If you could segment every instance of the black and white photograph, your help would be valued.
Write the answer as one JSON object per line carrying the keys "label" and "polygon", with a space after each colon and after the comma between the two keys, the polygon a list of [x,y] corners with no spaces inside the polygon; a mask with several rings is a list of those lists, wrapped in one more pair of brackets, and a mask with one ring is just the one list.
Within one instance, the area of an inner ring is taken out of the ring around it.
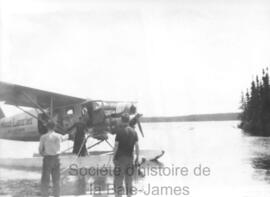
{"label": "black and white photograph", "polygon": [[270,1],[266,0],[0,0],[0,197],[118,197],[125,196],[236,197],[270,197]]}

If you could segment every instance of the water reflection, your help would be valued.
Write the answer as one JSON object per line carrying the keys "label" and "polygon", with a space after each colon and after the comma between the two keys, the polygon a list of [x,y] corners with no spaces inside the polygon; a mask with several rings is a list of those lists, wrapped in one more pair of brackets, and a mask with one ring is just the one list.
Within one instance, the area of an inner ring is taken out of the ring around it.
{"label": "water reflection", "polygon": [[250,163],[254,170],[253,174],[253,178],[256,180],[266,182],[264,183],[270,184],[270,139],[267,137],[247,137],[248,142],[249,140],[250,159]]}
{"label": "water reflection", "polygon": [[260,157],[252,159],[252,166],[255,170],[254,173],[254,177],[255,179],[267,182],[269,185],[270,183],[270,157],[268,156],[264,157]]}
{"label": "water reflection", "polygon": [[268,156],[266,156],[264,157],[253,158],[252,161],[252,165],[255,169],[259,169],[270,170],[270,157]]}
{"label": "water reflection", "polygon": [[[107,173],[106,175],[102,175],[102,173],[94,173],[99,175],[97,176],[82,175],[76,174],[77,175],[72,175],[68,172],[66,172],[62,177],[62,195],[83,195],[88,194],[94,196],[108,196],[112,194],[113,194],[113,173]],[[133,176],[133,184],[134,186],[139,188],[145,177],[145,173],[144,172],[147,168],[156,167],[160,168],[164,167],[164,163],[157,161],[145,161],[139,166],[141,167],[136,168],[135,172]],[[108,169],[111,170],[113,169]]]}
{"label": "water reflection", "polygon": [[112,183],[112,177],[110,176],[101,176],[103,175],[98,176],[82,175],[78,174],[74,175],[70,174],[68,172],[63,176],[62,177],[62,195],[81,195],[90,194],[94,196],[99,195],[105,193],[105,192],[107,188],[106,187],[111,181]]}

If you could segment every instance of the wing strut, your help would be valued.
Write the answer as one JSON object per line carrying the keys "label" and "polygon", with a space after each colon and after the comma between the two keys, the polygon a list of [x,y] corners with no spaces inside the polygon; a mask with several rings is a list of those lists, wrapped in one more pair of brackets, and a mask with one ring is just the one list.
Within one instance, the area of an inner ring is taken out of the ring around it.
{"label": "wing strut", "polygon": [[23,92],[22,93],[26,99],[27,99],[39,109],[49,118],[49,117],[45,111],[43,109],[38,103],[34,102],[32,98]]}
{"label": "wing strut", "polygon": [[[52,119],[53,115],[53,100],[54,100],[52,96],[51,95],[50,111],[50,116],[48,115],[46,111],[44,111],[44,109],[29,96],[23,92],[22,93],[26,99],[27,99],[33,104],[40,110],[41,110],[41,112],[45,114],[48,118]],[[37,117],[36,117],[32,114],[21,108],[19,108],[17,105],[17,107],[22,110],[29,115],[36,118],[37,120],[41,120]],[[65,130],[57,123],[56,122],[56,126],[62,130],[63,131]],[[46,122],[44,121],[41,122],[46,124]]]}
{"label": "wing strut", "polygon": [[44,120],[41,119],[29,112],[18,106],[16,106],[16,107],[25,113],[36,119],[40,121],[44,124],[46,124]]}

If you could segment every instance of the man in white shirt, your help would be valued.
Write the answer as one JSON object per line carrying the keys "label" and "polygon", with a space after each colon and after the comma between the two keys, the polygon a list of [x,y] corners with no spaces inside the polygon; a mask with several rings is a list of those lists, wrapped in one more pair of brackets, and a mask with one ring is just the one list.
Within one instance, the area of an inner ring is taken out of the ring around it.
{"label": "man in white shirt", "polygon": [[49,197],[49,190],[50,176],[52,176],[53,188],[53,194],[55,197],[59,197],[60,195],[60,162],[59,158],[60,150],[60,146],[61,142],[68,139],[70,135],[62,135],[55,132],[54,129],[55,125],[53,121],[50,120],[47,125],[48,131],[47,133],[41,136],[40,141],[39,148],[39,152],[43,157],[42,175],[41,180],[41,191],[42,197]]}

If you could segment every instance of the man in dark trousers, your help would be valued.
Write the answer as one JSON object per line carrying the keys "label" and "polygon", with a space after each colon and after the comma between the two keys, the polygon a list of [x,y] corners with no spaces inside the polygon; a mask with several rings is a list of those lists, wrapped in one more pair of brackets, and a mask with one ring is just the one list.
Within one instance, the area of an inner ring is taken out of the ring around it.
{"label": "man in dark trousers", "polygon": [[42,197],[49,197],[49,189],[50,177],[52,177],[53,187],[53,193],[54,197],[59,197],[60,195],[60,160],[59,162],[60,146],[61,142],[69,139],[69,135],[68,134],[64,135],[59,134],[54,131],[55,125],[53,121],[49,120],[46,126],[48,130],[46,134],[42,135],[40,139],[39,150],[40,153],[43,157],[42,175],[41,180],[41,191]]}
{"label": "man in dark trousers", "polygon": [[85,138],[85,132],[87,128],[86,124],[82,117],[79,117],[79,121],[75,123],[68,129],[66,130],[69,131],[75,128],[76,128],[75,139],[74,137],[73,153],[79,156],[86,156],[87,154]]}
{"label": "man in dark trousers", "polygon": [[135,153],[136,155],[135,162],[138,162],[139,155],[139,151],[138,138],[136,131],[131,127],[129,125],[129,114],[125,113],[121,116],[121,124],[117,130],[116,133],[114,152],[114,159],[115,171],[114,184],[115,196],[122,196],[124,190],[123,189],[123,180],[125,179],[126,196],[131,196],[132,192],[132,175],[134,170],[133,163],[133,157],[134,147],[136,148]]}

